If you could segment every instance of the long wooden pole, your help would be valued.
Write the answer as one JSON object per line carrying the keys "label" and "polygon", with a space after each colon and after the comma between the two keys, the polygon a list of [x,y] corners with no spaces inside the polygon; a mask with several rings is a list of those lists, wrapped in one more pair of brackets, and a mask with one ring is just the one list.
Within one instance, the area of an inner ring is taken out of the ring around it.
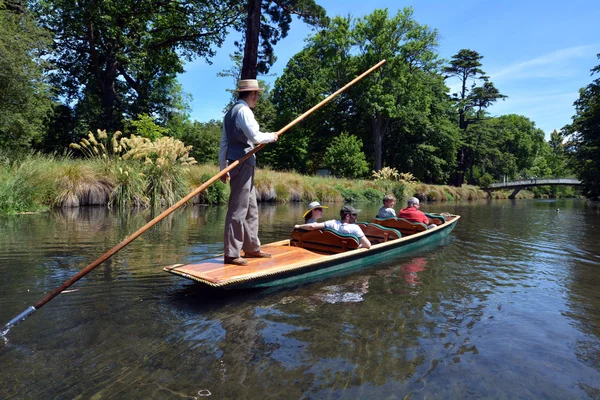
{"label": "long wooden pole", "polygon": [[[214,176],[156,217],[84,268],[57,288],[48,294],[34,305],[29,307],[23,312],[7,323],[0,333],[4,335],[14,326],[25,319],[31,314],[40,308],[80,279],[99,265],[111,257],[160,221],[218,180],[241,163],[263,148],[266,144],[261,144],[248,153],[242,158],[233,162]],[[357,82],[385,63],[387,60],[382,60],[316,105],[288,124],[276,133],[279,136],[331,100],[343,91]]]}

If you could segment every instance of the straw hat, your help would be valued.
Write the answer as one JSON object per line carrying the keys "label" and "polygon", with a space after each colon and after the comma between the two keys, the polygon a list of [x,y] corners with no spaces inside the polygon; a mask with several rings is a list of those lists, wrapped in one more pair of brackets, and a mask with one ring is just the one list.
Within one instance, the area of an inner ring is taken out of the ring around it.
{"label": "straw hat", "polygon": [[239,80],[238,82],[238,86],[236,90],[237,92],[254,91],[264,91],[259,86],[258,80],[254,79],[245,79],[243,80]]}
{"label": "straw hat", "polygon": [[324,209],[328,208],[327,206],[323,206],[317,201],[312,201],[308,206],[308,208],[306,212],[304,213],[303,218],[304,218],[312,211],[316,208],[324,208]]}

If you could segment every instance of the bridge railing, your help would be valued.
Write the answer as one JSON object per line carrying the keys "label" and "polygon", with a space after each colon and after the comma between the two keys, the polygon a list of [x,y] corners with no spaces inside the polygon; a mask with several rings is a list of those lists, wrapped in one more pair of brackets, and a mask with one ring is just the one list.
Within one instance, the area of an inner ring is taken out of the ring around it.
{"label": "bridge railing", "polygon": [[581,181],[577,179],[573,178],[549,178],[541,179],[530,178],[514,181],[502,182],[490,184],[487,188],[509,188],[533,186],[550,185],[581,185]]}

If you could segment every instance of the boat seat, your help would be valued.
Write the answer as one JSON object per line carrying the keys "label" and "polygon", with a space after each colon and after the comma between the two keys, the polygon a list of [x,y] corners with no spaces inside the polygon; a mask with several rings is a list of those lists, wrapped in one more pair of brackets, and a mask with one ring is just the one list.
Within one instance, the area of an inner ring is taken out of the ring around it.
{"label": "boat seat", "polygon": [[384,219],[377,218],[371,221],[371,222],[388,228],[392,228],[400,231],[402,235],[410,235],[427,230],[428,229],[426,224],[419,222],[412,222],[407,220],[403,218],[392,217]]}
{"label": "boat seat", "polygon": [[376,244],[386,242],[389,240],[394,240],[402,237],[402,233],[397,230],[392,228],[385,227],[375,223],[370,223],[362,222],[357,224],[361,229],[372,244]]}
{"label": "boat seat", "polygon": [[425,213],[425,214],[429,219],[431,224],[440,225],[445,223],[446,221],[445,217],[441,215],[437,214]]}
{"label": "boat seat", "polygon": [[329,228],[323,228],[325,229],[306,231],[308,230],[295,229],[292,233],[290,245],[305,248],[305,249],[334,254],[356,249],[359,247],[360,241],[356,235],[343,233],[337,231]]}

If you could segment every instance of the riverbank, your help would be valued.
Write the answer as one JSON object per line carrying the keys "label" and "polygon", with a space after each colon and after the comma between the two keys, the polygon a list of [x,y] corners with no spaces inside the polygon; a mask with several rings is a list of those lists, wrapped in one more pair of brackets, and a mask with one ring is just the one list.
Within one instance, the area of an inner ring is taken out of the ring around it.
{"label": "riverbank", "polygon": [[[213,165],[190,165],[155,169],[149,172],[144,163],[124,160],[84,159],[42,155],[29,155],[16,162],[0,162],[0,213],[17,213],[42,211],[53,208],[87,206],[91,205],[122,208],[137,207],[164,207],[172,204],[218,173],[218,167]],[[257,169],[255,183],[258,201],[283,203],[294,202],[309,202],[316,199],[329,203],[343,203],[380,202],[386,193],[392,193],[397,197],[399,206],[409,197],[414,196],[424,201],[476,200],[489,197],[480,187],[465,185],[459,188],[445,185],[432,185],[415,182],[380,180],[355,180],[303,175],[291,172],[279,172],[268,169]],[[194,199],[193,204],[217,204],[227,202],[230,187],[218,181]],[[492,198],[507,198],[510,193],[506,190],[491,193]],[[518,198],[533,198],[533,192],[521,191]]]}

